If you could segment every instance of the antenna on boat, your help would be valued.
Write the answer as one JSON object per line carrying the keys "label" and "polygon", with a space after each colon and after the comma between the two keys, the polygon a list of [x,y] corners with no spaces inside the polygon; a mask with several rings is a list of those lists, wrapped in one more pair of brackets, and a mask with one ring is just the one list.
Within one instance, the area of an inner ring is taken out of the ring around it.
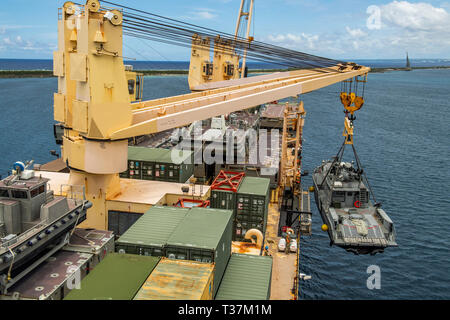
{"label": "antenna on boat", "polygon": [[19,161],[18,161],[13,164],[12,177],[8,179],[5,179],[5,185],[10,185],[16,181],[18,180],[21,175],[22,171],[23,172],[32,166],[34,162],[34,160],[30,160],[32,161],[28,161],[24,164],[23,162]]}

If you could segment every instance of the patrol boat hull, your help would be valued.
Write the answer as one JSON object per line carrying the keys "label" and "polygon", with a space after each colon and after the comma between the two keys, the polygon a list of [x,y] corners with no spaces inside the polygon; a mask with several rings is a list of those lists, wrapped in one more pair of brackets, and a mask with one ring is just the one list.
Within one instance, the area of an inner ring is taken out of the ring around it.
{"label": "patrol boat hull", "polygon": [[312,177],[314,185],[314,195],[316,204],[327,230],[330,240],[330,245],[335,245],[355,254],[371,254],[382,253],[385,248],[398,246],[395,240],[395,231],[393,223],[386,213],[379,206],[375,206],[369,199],[369,194],[359,172],[349,163],[337,163],[330,160],[315,169]]}
{"label": "patrol boat hull", "polygon": [[71,198],[59,196],[54,196],[53,192],[48,190],[47,184],[49,180],[44,178],[35,176],[34,171],[26,170],[0,181],[0,291],[4,293],[9,288],[46,259],[50,255],[67,243],[71,232],[80,223],[86,219],[86,210],[91,207],[92,203],[84,199],[84,191],[82,198],[73,197],[75,193],[72,185],[72,194]]}

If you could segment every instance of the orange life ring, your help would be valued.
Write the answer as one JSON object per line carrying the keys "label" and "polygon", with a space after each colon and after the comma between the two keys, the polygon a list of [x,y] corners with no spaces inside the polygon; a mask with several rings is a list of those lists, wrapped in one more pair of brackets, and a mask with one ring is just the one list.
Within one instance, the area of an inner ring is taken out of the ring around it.
{"label": "orange life ring", "polygon": [[358,199],[357,201],[355,201],[354,205],[356,208],[360,208],[361,207],[361,203]]}

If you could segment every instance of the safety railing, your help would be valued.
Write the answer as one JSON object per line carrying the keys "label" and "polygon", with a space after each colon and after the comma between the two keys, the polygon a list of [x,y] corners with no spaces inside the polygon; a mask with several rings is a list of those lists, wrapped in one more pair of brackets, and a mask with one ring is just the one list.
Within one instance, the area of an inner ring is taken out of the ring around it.
{"label": "safety railing", "polygon": [[30,235],[35,233],[39,230],[46,226],[49,222],[46,220],[44,220],[34,226],[26,231],[21,233],[10,239],[6,241],[3,241],[0,245],[3,248],[7,248],[19,241],[20,238],[24,239],[28,237]]}
{"label": "safety railing", "polygon": [[85,186],[81,185],[60,184],[60,190],[59,195],[64,196],[69,199],[75,200],[76,205],[81,204],[86,200]]}

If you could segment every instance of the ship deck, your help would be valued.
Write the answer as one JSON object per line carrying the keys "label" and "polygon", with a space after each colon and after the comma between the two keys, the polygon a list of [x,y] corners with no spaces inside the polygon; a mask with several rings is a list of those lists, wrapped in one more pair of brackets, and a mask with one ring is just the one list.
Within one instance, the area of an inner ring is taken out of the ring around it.
{"label": "ship deck", "polygon": [[[120,193],[107,199],[108,202],[128,203],[132,203],[150,205],[167,205],[168,198],[171,194],[176,201],[181,197],[198,199],[203,200],[209,196],[210,186],[176,183],[161,181],[137,180],[121,178]],[[49,186],[55,195],[65,195],[63,188],[69,186],[69,180],[70,174],[57,172],[38,171],[37,176],[49,179]],[[189,187],[188,193],[182,193],[182,187]]]}
{"label": "ship deck", "polygon": [[[278,251],[278,243],[281,238],[278,234],[280,219],[280,213],[278,204],[274,203],[270,203],[267,225],[265,236],[265,243],[269,248],[269,254],[273,257],[272,276],[271,293],[270,300],[297,300],[298,296],[298,273],[300,246],[300,236],[297,237],[297,252],[292,252],[287,253]],[[299,199],[299,208],[304,208],[307,210],[310,206],[310,199],[307,192],[302,191],[302,195]]]}
{"label": "ship deck", "polygon": [[278,233],[280,217],[280,213],[278,209],[278,205],[271,203],[269,206],[269,210],[266,233],[266,243],[269,247],[269,254],[273,257],[271,294],[271,300],[291,300],[295,298],[295,296],[292,292],[292,288],[294,287],[294,281],[297,274],[297,262],[298,252],[286,254],[285,252],[278,252],[278,243],[280,239]]}

